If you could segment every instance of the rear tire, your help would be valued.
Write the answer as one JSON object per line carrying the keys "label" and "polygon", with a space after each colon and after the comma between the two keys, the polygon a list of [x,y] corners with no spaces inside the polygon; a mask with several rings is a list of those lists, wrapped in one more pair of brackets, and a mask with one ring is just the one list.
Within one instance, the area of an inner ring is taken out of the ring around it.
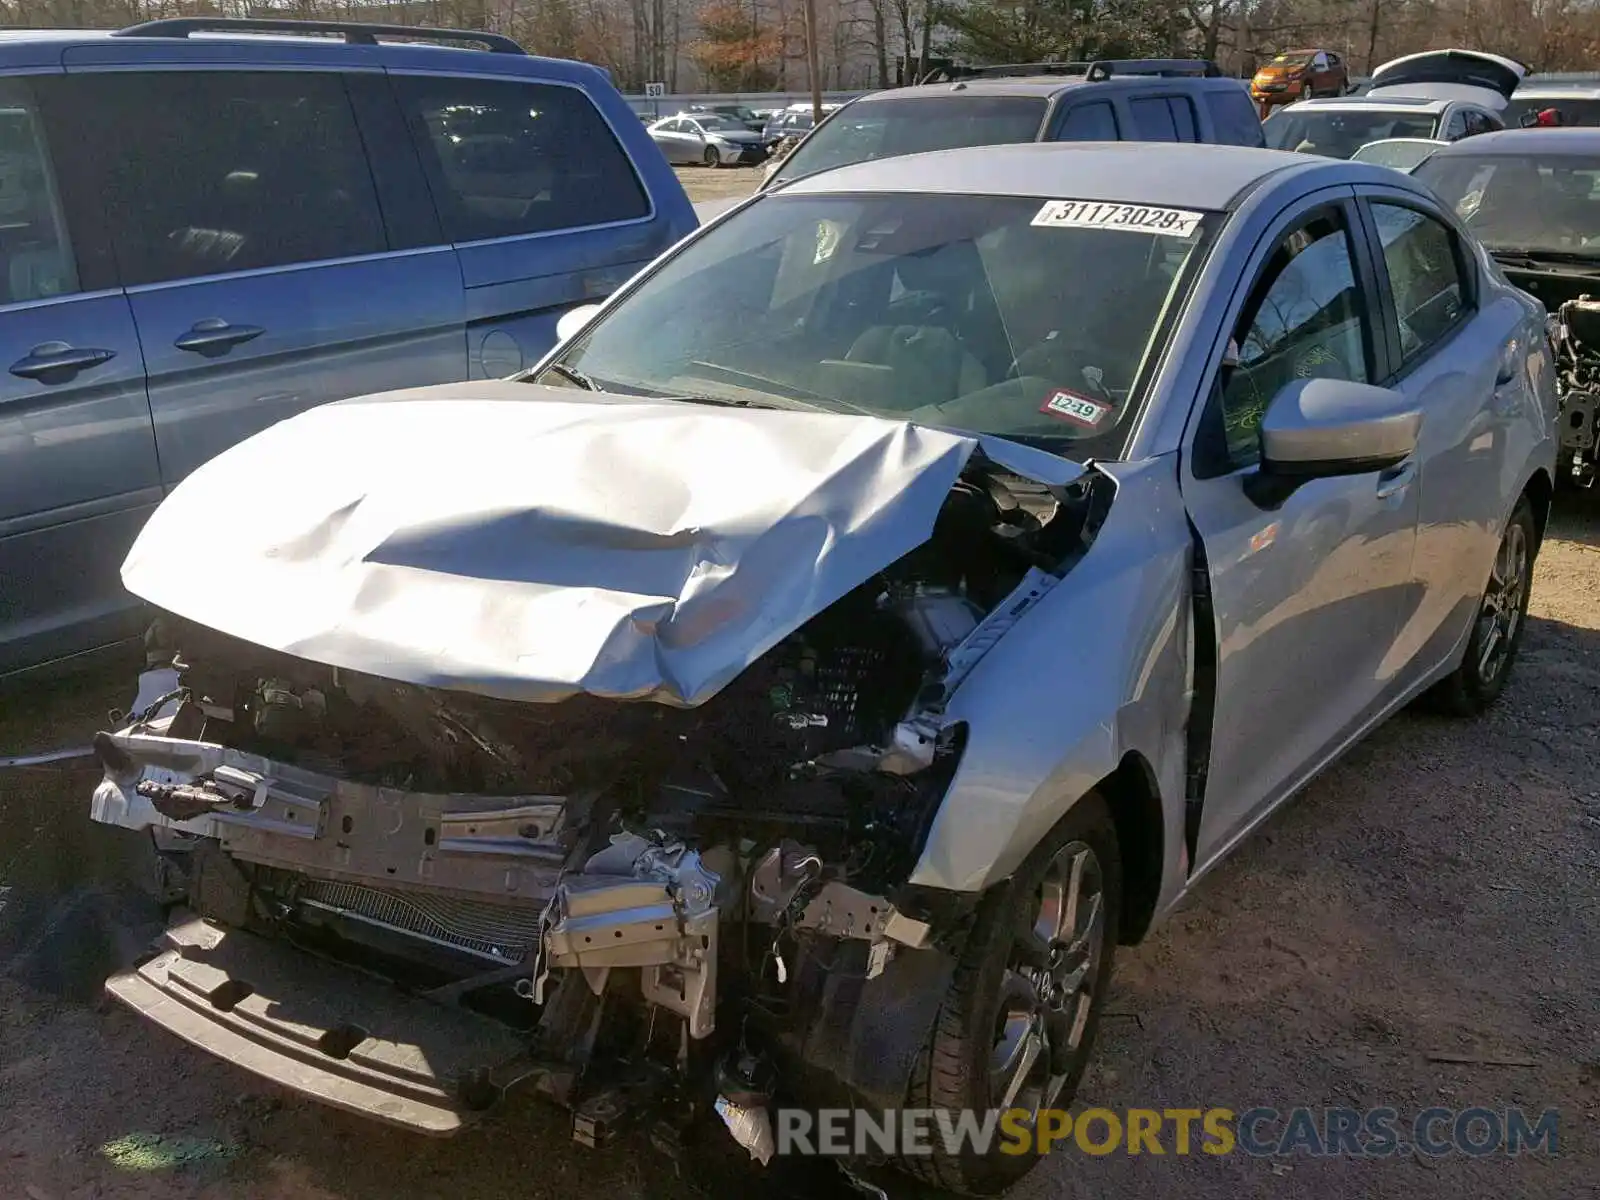
{"label": "rear tire", "polygon": [[1299,97],[1302,101],[1314,98],[1314,90],[1311,83],[1308,81],[1301,86]]}
{"label": "rear tire", "polygon": [[[918,1063],[908,1098],[908,1107],[959,1110],[1064,1108],[1069,1104],[1089,1059],[1111,972],[1120,919],[1121,866],[1114,824],[1104,798],[1089,792],[1039,843],[1010,881],[992,889],[981,902],[929,1040]],[[995,1196],[1013,1185],[1039,1162],[1038,1154],[1001,1155],[998,1132],[988,1155],[948,1154],[935,1136],[931,1155],[900,1159],[903,1169],[932,1185],[966,1195]]]}
{"label": "rear tire", "polygon": [[1429,693],[1430,705],[1449,715],[1468,717],[1479,715],[1492,705],[1503,691],[1514,664],[1526,622],[1533,567],[1538,547],[1537,527],[1530,502],[1525,495],[1520,497],[1505,527],[1461,665]]}

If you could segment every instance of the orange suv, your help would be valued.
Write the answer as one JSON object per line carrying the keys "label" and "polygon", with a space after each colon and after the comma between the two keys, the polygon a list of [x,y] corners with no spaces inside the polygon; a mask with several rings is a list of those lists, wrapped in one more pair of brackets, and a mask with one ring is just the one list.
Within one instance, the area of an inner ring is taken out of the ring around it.
{"label": "orange suv", "polygon": [[1282,52],[1257,71],[1250,84],[1251,96],[1264,112],[1272,107],[1318,96],[1342,96],[1349,90],[1348,70],[1343,57],[1334,51],[1319,49],[1301,49]]}

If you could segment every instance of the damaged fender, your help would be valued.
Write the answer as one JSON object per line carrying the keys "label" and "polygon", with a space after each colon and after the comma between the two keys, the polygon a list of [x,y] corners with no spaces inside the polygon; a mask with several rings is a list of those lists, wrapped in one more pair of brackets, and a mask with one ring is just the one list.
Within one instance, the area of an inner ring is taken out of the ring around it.
{"label": "damaged fender", "polygon": [[1113,503],[1088,553],[980,661],[951,698],[946,717],[969,726],[968,742],[909,883],[953,891],[978,892],[1007,877],[1078,798],[1114,772],[1130,752],[1169,768],[1157,782],[1164,803],[1162,902],[1175,895],[1181,882],[1185,716],[1189,709],[1190,565],[1192,551],[1173,459],[1168,456],[1131,464],[1109,464],[1098,468],[1139,497],[1138,503]]}

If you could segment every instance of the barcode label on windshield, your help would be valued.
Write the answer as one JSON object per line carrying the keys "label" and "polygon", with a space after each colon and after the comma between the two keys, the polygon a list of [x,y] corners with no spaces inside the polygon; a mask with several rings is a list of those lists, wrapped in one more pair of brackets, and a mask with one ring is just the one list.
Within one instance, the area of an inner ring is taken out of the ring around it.
{"label": "barcode label on windshield", "polygon": [[1200,212],[1147,206],[1071,200],[1055,200],[1046,202],[1030,223],[1035,226],[1079,228],[1100,228],[1187,238],[1193,234],[1204,214]]}

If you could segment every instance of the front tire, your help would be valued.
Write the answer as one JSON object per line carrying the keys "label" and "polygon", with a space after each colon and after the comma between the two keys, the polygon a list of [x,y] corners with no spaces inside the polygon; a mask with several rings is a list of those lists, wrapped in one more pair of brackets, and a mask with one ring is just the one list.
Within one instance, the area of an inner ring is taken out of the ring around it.
{"label": "front tire", "polygon": [[711,146],[707,146],[704,151],[702,157],[703,165],[709,168],[717,168],[720,164],[720,154],[716,148]]}
{"label": "front tire", "polygon": [[[1091,792],[1082,798],[1039,844],[1010,881],[991,890],[981,903],[907,1097],[909,1107],[977,1111],[1024,1109],[1035,1120],[1040,1109],[1067,1107],[1087,1065],[1110,977],[1120,918],[1121,867],[1115,828],[1103,797]],[[999,1135],[986,1155],[948,1153],[935,1137],[930,1156],[901,1159],[905,1169],[936,1186],[967,1195],[993,1196],[1012,1186],[1039,1161],[1037,1154],[999,1154]]]}
{"label": "front tire", "polygon": [[1532,570],[1538,547],[1538,532],[1530,502],[1526,496],[1520,497],[1504,530],[1463,659],[1455,671],[1434,688],[1430,698],[1439,709],[1451,715],[1469,717],[1481,714],[1499,697],[1509,678],[1524,630],[1531,589]]}

